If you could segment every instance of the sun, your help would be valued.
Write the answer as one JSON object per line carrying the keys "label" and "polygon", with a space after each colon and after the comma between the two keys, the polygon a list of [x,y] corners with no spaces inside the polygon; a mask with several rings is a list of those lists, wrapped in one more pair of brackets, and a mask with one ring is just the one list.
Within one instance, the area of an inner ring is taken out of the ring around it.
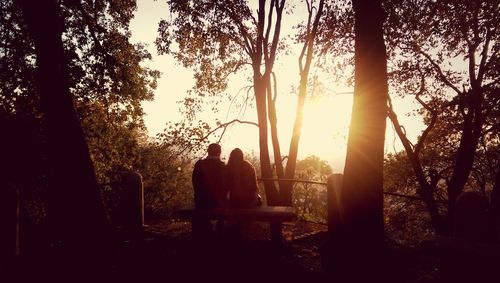
{"label": "sun", "polygon": [[[350,122],[352,106],[352,93],[341,94],[323,95],[306,101],[304,108],[303,120],[301,136],[299,146],[299,159],[314,155],[330,163],[335,171],[341,171],[344,163],[348,132]],[[278,122],[278,126],[280,138],[280,143],[282,147],[282,153],[286,156],[296,113],[297,101],[296,97],[291,96],[277,100]]]}
{"label": "sun", "polygon": [[347,137],[351,117],[352,103],[352,95],[332,95],[322,97],[306,102],[303,119],[302,136],[299,150],[305,153],[310,152],[324,159],[343,159],[345,155],[345,151],[347,143]]}

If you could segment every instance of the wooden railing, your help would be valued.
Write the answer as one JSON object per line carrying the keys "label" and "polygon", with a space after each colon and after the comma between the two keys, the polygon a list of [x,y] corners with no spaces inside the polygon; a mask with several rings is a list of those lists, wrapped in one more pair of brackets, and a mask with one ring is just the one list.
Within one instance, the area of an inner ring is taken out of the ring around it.
{"label": "wooden railing", "polygon": [[[283,181],[299,183],[304,183],[322,185],[326,186],[329,184],[326,182],[315,181],[307,180],[295,179],[273,178],[258,178],[259,183],[260,182],[267,181],[278,181],[276,182]],[[413,195],[408,195],[397,193],[385,191],[384,190],[383,194],[388,195],[414,200],[425,201],[421,197]],[[447,204],[447,202],[442,200],[435,200],[436,203]]]}

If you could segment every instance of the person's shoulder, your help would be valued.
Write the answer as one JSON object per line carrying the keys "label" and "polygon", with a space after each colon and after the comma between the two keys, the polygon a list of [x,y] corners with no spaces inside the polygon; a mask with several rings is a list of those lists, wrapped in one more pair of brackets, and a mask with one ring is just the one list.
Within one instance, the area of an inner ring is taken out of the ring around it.
{"label": "person's shoulder", "polygon": [[226,168],[226,164],[221,160],[217,160],[217,162],[215,163],[218,169],[219,167],[220,169],[221,170],[225,170]]}
{"label": "person's shoulder", "polygon": [[225,165],[225,164],[222,160],[218,159],[208,158],[206,158],[198,161],[200,165],[205,166],[214,167],[224,167]]}
{"label": "person's shoulder", "polygon": [[194,168],[197,168],[203,165],[205,159],[200,159],[196,161],[194,165]]}
{"label": "person's shoulder", "polygon": [[247,169],[248,170],[255,170],[255,166],[254,168],[253,164],[246,160],[244,160],[243,163],[243,168]]}

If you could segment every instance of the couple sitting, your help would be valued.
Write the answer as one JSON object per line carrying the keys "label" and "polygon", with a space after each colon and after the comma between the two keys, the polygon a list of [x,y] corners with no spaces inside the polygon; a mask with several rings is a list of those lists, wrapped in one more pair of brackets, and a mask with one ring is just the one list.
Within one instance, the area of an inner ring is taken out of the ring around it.
{"label": "couple sitting", "polygon": [[258,190],[256,174],[255,170],[252,164],[245,160],[243,153],[238,147],[231,152],[227,165],[220,159],[221,149],[220,144],[210,144],[208,148],[208,156],[204,159],[197,161],[194,167],[192,178],[194,193],[195,209],[204,209],[223,208],[227,207],[234,208],[248,208],[260,205],[260,198],[257,192]]}
{"label": "couple sitting", "polygon": [[[253,165],[244,159],[243,152],[238,147],[231,152],[227,166],[220,158],[221,152],[221,148],[219,144],[210,144],[208,148],[208,156],[204,159],[199,160],[195,164],[192,177],[194,192],[194,198],[195,208],[200,210],[229,207],[234,209],[241,208],[249,208],[261,205],[261,200],[258,191],[256,173]],[[212,232],[212,225],[209,218],[198,217],[197,219],[193,219],[193,235],[204,238]],[[216,223],[216,233],[223,229],[224,223],[222,219]]]}

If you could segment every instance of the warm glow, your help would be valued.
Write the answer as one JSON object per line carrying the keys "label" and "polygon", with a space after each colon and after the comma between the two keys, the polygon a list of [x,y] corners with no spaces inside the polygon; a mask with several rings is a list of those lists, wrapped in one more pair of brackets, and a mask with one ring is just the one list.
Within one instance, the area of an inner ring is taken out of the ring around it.
{"label": "warm glow", "polygon": [[[339,172],[343,170],[352,102],[352,94],[327,95],[306,101],[303,119],[302,133],[299,148],[299,160],[311,155],[315,155],[328,162],[332,165],[334,171]],[[297,102],[296,96],[288,95],[277,98],[278,123],[278,131],[280,139],[281,152],[283,156],[288,155],[288,149],[296,112]],[[256,127],[247,125],[234,125],[227,132],[227,136],[222,139],[225,148],[223,155],[227,155],[232,148],[239,147],[243,149],[247,152],[253,151],[258,152],[258,130]],[[255,110],[251,108],[246,118],[248,120],[256,120],[255,115]],[[272,150],[271,141],[269,141],[271,152]]]}
{"label": "warm glow", "polygon": [[302,137],[300,148],[305,152],[316,152],[320,156],[324,154],[332,153],[331,157],[335,159],[342,158],[345,153],[346,144],[352,106],[352,94],[346,94],[320,98],[309,102],[305,106]]}
{"label": "warm glow", "polygon": [[[316,155],[331,164],[335,173],[343,170],[352,103],[352,90],[341,87],[337,88],[337,83],[314,72],[315,75],[320,75],[320,82],[330,89],[329,94],[321,94],[317,98],[306,101],[303,124],[298,156],[299,159],[312,155]],[[152,67],[161,70],[164,76],[159,80],[154,101],[142,103],[146,114],[144,119],[150,135],[154,136],[158,133],[162,132],[167,121],[179,121],[183,119],[178,111],[179,106],[178,102],[194,84],[192,72],[175,63],[174,59],[169,56],[157,56],[154,44],[159,19],[164,16],[166,9],[166,2],[140,2],[140,7],[131,26],[133,32],[133,40],[137,42],[148,42],[150,51],[154,59]],[[297,58],[302,46],[296,46],[288,56],[280,56],[276,62],[274,68],[278,82],[277,110],[278,114],[278,130],[280,139],[281,155],[287,156],[297,105],[296,89],[300,80]],[[227,156],[232,148],[239,147],[246,152],[252,152],[258,157],[258,130],[255,126],[238,124],[233,124],[226,132],[221,142],[223,146],[223,157]],[[242,116],[224,106],[215,115],[211,110],[204,113],[198,113],[200,119],[207,121],[213,121],[217,118],[222,121],[228,121],[237,118],[243,120],[257,122],[256,110],[250,106]],[[400,120],[407,130],[411,140],[415,140],[422,127],[422,120],[400,115]],[[401,149],[400,145],[389,123],[388,122],[386,136],[386,152],[393,152]],[[231,79],[227,93],[235,95],[241,87],[249,84],[243,72]],[[404,100],[393,99],[397,113],[407,113],[415,108],[415,104]],[[271,139],[269,135],[269,146],[272,155]],[[295,15],[296,19],[300,19],[303,15]],[[288,26],[283,29],[289,31],[292,26]],[[290,25],[290,21],[284,23]],[[337,95],[336,91],[342,92]]]}
{"label": "warm glow", "polygon": [[[310,155],[315,155],[329,162],[335,171],[342,171],[344,162],[348,130],[352,105],[352,94],[343,94],[335,95],[331,94],[322,96],[305,102],[303,119],[302,132],[299,148],[299,158],[303,158]],[[293,120],[295,117],[295,111],[281,111],[282,115],[291,117],[286,119],[291,121],[289,128],[293,127]],[[296,106],[296,101],[293,107],[288,108],[295,110]]]}

